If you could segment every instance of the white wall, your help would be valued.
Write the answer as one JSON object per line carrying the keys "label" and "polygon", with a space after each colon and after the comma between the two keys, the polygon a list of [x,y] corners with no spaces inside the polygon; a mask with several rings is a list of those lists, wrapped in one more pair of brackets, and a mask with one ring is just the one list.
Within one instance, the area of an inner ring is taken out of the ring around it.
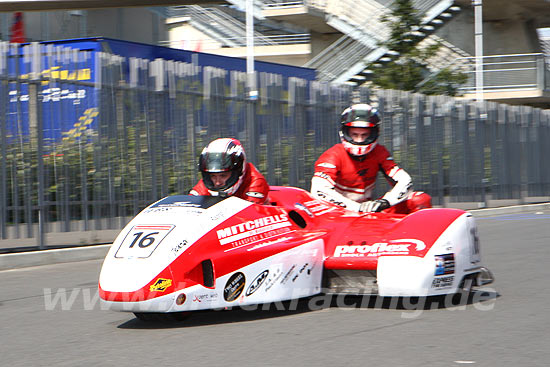
{"label": "white wall", "polygon": [[179,18],[171,18],[167,19],[168,37],[168,42],[164,45],[168,47],[193,51],[210,52],[221,48],[222,47],[221,43],[216,41],[188,24],[186,16]]}

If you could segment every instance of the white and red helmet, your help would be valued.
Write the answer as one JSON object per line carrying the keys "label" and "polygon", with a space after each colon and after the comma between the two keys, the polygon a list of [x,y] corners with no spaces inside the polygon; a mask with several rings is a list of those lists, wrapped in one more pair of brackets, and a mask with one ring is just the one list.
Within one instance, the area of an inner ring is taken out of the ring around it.
{"label": "white and red helmet", "polygon": [[[226,196],[233,195],[239,188],[243,180],[246,169],[246,158],[243,146],[239,140],[231,138],[221,138],[213,141],[204,148],[199,159],[199,168],[205,185],[212,195],[217,196],[221,195]],[[210,175],[212,173],[218,173],[220,172],[231,172],[231,175],[222,187],[215,187]]]}
{"label": "white and red helmet", "polygon": [[[341,126],[339,134],[342,143],[346,151],[350,154],[356,156],[362,156],[367,154],[373,150],[376,145],[379,134],[379,130],[380,118],[377,109],[367,104],[354,104],[343,111],[341,115]],[[361,142],[354,141],[350,135],[349,129],[355,127],[368,129],[369,134],[367,138]]]}

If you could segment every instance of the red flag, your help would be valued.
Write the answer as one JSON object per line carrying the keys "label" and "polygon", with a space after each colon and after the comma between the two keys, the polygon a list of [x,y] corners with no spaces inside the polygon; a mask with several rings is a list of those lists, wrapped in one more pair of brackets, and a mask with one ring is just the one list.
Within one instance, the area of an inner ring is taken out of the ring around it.
{"label": "red flag", "polygon": [[24,32],[23,17],[23,13],[21,12],[15,12],[14,15],[14,22],[10,30],[10,42],[15,43],[22,43],[26,42]]}

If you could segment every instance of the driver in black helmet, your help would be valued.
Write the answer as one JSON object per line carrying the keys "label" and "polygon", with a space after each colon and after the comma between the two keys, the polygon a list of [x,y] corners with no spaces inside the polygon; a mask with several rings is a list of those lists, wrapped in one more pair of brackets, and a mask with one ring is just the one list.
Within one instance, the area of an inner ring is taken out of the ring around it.
{"label": "driver in black helmet", "polygon": [[196,184],[190,192],[191,195],[221,196],[235,196],[259,204],[264,204],[267,200],[269,189],[269,185],[264,177],[255,167],[252,163],[246,161],[245,152],[239,140],[230,138],[221,138],[213,141],[204,148],[199,159],[199,169],[202,175],[202,179]]}

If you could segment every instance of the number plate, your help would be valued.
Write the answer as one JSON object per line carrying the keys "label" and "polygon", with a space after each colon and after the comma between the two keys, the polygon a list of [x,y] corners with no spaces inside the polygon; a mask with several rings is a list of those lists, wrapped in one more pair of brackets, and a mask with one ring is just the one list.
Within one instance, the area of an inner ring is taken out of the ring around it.
{"label": "number plate", "polygon": [[115,254],[115,257],[120,258],[145,258],[149,257],[162,241],[175,226],[173,225],[137,225],[131,228],[131,229],[122,242],[119,248]]}

